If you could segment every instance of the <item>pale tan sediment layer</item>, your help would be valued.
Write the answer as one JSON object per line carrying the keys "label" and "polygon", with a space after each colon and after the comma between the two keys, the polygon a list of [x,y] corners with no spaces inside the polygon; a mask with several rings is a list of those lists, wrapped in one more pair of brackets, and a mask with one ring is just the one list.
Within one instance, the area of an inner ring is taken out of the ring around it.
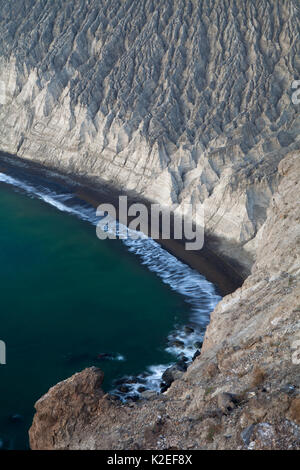
{"label": "pale tan sediment layer", "polygon": [[236,261],[244,278],[248,275],[252,266],[257,234],[265,220],[267,208],[278,185],[277,164],[288,152],[299,147],[299,106],[292,101],[292,83],[300,74],[299,51],[299,6],[297,0],[224,0],[186,1],[160,0],[153,5],[152,0],[135,0],[131,2],[82,0],[56,2],[1,0],[0,39],[0,73],[1,95],[0,116],[0,149],[72,174],[104,180],[118,187],[183,212],[184,203],[204,203],[207,233],[219,238],[213,250]]}

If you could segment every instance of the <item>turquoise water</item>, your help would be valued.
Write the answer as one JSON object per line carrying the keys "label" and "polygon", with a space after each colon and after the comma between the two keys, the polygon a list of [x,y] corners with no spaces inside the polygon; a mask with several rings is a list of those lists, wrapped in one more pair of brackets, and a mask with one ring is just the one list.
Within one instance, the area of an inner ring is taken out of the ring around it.
{"label": "turquoise water", "polygon": [[[103,388],[108,391],[114,388],[114,380],[127,375],[137,375],[146,371],[155,375],[163,363],[167,365],[175,360],[176,350],[168,345],[168,337],[174,328],[181,335],[183,326],[191,318],[196,324],[195,316],[203,309],[202,324],[218,299],[213,286],[196,273],[165,252],[167,262],[163,262],[162,249],[157,245],[141,246],[141,242],[136,241],[136,247],[117,240],[97,240],[94,224],[48,204],[31,190],[0,182],[0,285],[1,299],[0,322],[0,337],[7,345],[7,365],[0,365],[0,447],[21,449],[28,447],[27,432],[32,420],[34,402],[54,384],[91,365],[99,366],[105,373]],[[192,296],[187,291],[192,288],[189,283],[184,287],[183,270],[190,275],[193,289],[199,288],[200,304],[194,305]],[[99,357],[100,353],[113,353],[109,361]],[[186,295],[176,288],[176,280],[182,283],[181,289],[187,289]],[[209,295],[203,295],[203,282],[208,287]]]}

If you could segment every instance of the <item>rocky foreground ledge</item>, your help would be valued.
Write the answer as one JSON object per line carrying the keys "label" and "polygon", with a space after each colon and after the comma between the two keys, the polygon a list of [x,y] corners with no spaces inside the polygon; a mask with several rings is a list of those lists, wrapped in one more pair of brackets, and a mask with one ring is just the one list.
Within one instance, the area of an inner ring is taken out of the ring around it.
{"label": "rocky foreground ledge", "polygon": [[300,169],[299,152],[292,152],[281,161],[279,168],[280,183],[267,212],[267,218],[259,232],[255,263],[251,274],[240,289],[223,299],[212,314],[201,354],[180,379],[175,381],[165,393],[133,404],[123,405],[113,400],[101,391],[103,372],[93,366],[56,385],[36,403],[36,413],[29,433],[31,449],[300,449],[300,295],[299,282],[300,266],[299,183]]}

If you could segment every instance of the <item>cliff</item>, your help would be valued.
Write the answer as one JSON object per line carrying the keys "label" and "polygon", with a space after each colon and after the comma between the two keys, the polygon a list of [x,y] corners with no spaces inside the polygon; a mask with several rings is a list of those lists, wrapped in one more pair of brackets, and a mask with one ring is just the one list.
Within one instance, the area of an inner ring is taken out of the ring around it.
{"label": "cliff", "polygon": [[104,0],[0,0],[0,150],[69,174],[86,177],[93,184],[104,182],[182,212],[184,203],[204,204],[206,237],[213,251],[232,262],[246,280],[242,287],[222,300],[213,313],[201,354],[165,393],[134,404],[122,405],[101,392],[102,372],[95,368],[88,369],[55,386],[36,403],[36,414],[30,432],[32,449],[96,449],[299,448],[300,428],[299,329],[299,208],[297,201],[299,173],[299,105],[292,100],[294,80],[300,79],[299,42],[299,0]]}
{"label": "cliff", "polygon": [[255,262],[251,274],[240,289],[223,299],[212,314],[211,322],[207,330],[201,354],[190,366],[186,372],[177,378],[165,393],[134,403],[123,405],[101,392],[102,372],[95,368],[87,369],[56,385],[36,403],[36,412],[30,432],[31,449],[300,449],[300,225],[299,203],[295,195],[299,193],[300,152],[292,152],[282,160],[279,166],[280,183],[267,212],[267,218],[259,233]]}
{"label": "cliff", "polygon": [[293,80],[300,76],[299,47],[299,5],[297,0],[207,0],[200,2],[192,0],[102,0],[37,0],[0,0],[0,78],[1,90],[0,123],[0,149],[66,172],[89,177],[91,181],[108,181],[121,188],[181,211],[184,203],[204,203],[206,219],[206,233],[214,236],[213,250],[237,262],[244,277],[249,274],[255,252],[256,236],[266,217],[266,211],[278,184],[277,165],[288,152],[299,148],[297,112],[300,108],[291,101]]}

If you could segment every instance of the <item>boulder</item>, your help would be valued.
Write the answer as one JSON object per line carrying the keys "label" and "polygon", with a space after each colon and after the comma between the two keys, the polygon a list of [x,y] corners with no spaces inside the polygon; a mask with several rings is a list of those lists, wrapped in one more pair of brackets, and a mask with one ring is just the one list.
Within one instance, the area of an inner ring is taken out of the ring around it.
{"label": "boulder", "polygon": [[239,398],[237,395],[230,393],[223,392],[218,395],[218,405],[221,410],[226,414],[230,412],[236,407],[239,402]]}
{"label": "boulder", "polygon": [[66,436],[74,431],[75,426],[87,426],[95,416],[95,412],[99,407],[104,394],[101,388],[104,376],[103,372],[99,369],[95,367],[90,367],[57,384],[53,387],[40,399],[35,404],[36,413],[31,427],[29,433],[30,445],[31,449],[40,449],[47,450],[53,449],[54,444],[54,440],[61,441],[62,447]]}
{"label": "boulder", "polygon": [[194,328],[193,328],[189,326],[185,326],[184,328],[184,332],[187,334],[192,334],[194,332]]}

